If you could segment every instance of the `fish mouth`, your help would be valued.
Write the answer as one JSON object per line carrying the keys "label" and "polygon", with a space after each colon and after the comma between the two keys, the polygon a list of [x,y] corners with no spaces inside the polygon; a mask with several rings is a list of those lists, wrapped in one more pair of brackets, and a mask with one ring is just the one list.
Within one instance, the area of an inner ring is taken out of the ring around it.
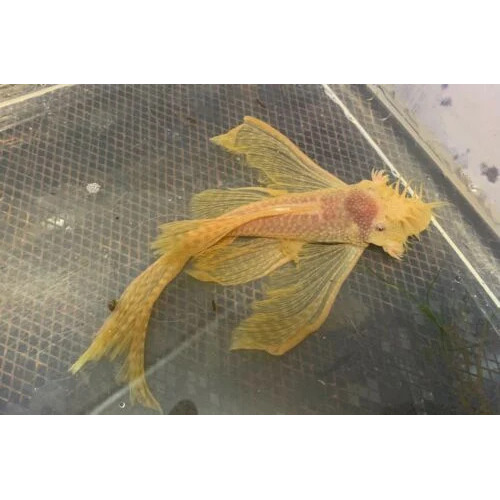
{"label": "fish mouth", "polygon": [[388,244],[383,246],[383,250],[390,255],[390,256],[399,260],[401,260],[404,254],[404,245],[400,243],[394,242]]}

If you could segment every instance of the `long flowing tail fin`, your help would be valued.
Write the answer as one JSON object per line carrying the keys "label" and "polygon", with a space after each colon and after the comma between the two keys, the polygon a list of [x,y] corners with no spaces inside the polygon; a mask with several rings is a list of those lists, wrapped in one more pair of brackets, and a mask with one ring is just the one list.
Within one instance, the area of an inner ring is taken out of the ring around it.
{"label": "long flowing tail fin", "polygon": [[144,351],[147,328],[153,305],[165,287],[182,269],[190,257],[178,251],[164,254],[135,279],[130,284],[123,293],[111,315],[105,321],[91,345],[70,368],[71,373],[75,373],[89,361],[95,361],[107,356],[112,360],[121,355],[125,355],[125,361],[119,373],[119,380],[130,383],[130,398],[132,403],[136,402],[161,412],[161,407],[150,391],[145,378],[144,369]]}
{"label": "long flowing tail fin", "polygon": [[167,284],[177,276],[191,257],[199,250],[199,242],[198,231],[206,220],[175,222],[163,225],[161,235],[153,245],[160,257],[128,285],[117,303],[116,307],[101,327],[91,345],[70,368],[71,373],[76,373],[88,362],[107,357],[112,360],[120,356],[126,356],[119,374],[119,380],[130,384],[130,398],[132,403],[136,402],[161,412],[161,407],[150,391],[144,373],[144,353],[148,322],[155,302]]}

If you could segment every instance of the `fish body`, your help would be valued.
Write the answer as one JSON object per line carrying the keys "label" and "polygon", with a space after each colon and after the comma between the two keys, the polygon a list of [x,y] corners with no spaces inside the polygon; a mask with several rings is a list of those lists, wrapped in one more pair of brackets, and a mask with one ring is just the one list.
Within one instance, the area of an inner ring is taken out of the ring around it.
{"label": "fish body", "polygon": [[[418,235],[429,224],[435,204],[422,202],[418,199],[402,198],[400,193],[387,186],[386,177],[375,171],[372,181],[364,180],[357,184],[309,192],[280,195],[236,209],[231,214],[243,214],[266,207],[283,205],[289,207],[310,207],[303,213],[285,213],[252,220],[238,227],[232,234],[239,236],[247,236],[290,239],[321,243],[348,243],[362,246],[372,243],[380,245],[393,257],[400,258],[404,252],[404,245],[408,237]],[[396,207],[387,210],[387,203]]]}
{"label": "fish body", "polygon": [[233,153],[243,155],[250,166],[259,170],[262,187],[208,190],[195,195],[191,202],[193,220],[171,222],[161,226],[159,236],[152,246],[159,258],[129,285],[90,346],[70,369],[74,374],[89,361],[107,357],[111,359],[121,356],[126,358],[119,377],[130,384],[131,400],[161,411],[161,407],[150,391],[144,375],[144,346],[148,322],[155,302],[166,285],[184,269],[196,279],[227,285],[244,283],[267,276],[266,297],[254,304],[253,313],[233,331],[231,349],[260,349],[274,355],[282,355],[320,327],[328,315],[342,285],[369,244],[380,245],[391,257],[402,258],[408,237],[417,235],[428,226],[437,203],[425,203],[418,197],[408,197],[407,189],[400,191],[399,184],[390,185],[384,172],[372,172],[371,179],[348,185],[316,164],[283,135],[265,123],[247,116],[243,123],[211,141]]}
{"label": "fish body", "polygon": [[[372,196],[365,194],[354,186],[347,186],[343,188],[336,188],[307,193],[299,193],[283,195],[250,205],[233,213],[242,213],[263,206],[268,206],[284,204],[297,207],[309,205],[310,209],[307,213],[299,214],[292,213],[276,215],[271,217],[255,219],[240,226],[232,234],[239,236],[248,236],[289,239],[295,239],[310,242],[366,244],[366,237],[377,211],[376,203]],[[360,210],[355,207],[360,205],[364,207]]]}

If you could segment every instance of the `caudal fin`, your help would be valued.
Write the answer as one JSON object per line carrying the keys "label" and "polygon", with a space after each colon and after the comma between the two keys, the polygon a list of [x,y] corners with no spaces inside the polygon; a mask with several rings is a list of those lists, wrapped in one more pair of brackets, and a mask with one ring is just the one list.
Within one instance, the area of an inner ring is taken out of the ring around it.
{"label": "caudal fin", "polygon": [[70,368],[71,373],[77,373],[88,361],[96,361],[104,357],[111,359],[124,356],[124,363],[119,374],[119,380],[130,384],[130,398],[132,403],[136,402],[161,412],[161,407],[150,391],[144,374],[144,353],[147,328],[154,304],[166,285],[180,273],[187,262],[197,250],[195,240],[191,236],[202,226],[204,221],[181,221],[163,225],[160,237],[153,245],[160,257],[136,278],[129,285],[123,293],[111,315],[107,318],[90,346]]}
{"label": "caudal fin", "polygon": [[130,283],[119,300],[113,312],[105,321],[91,345],[73,365],[70,369],[71,373],[76,373],[89,361],[96,361],[106,356],[112,360],[120,356],[126,356],[119,374],[119,380],[130,384],[130,398],[132,403],[136,402],[161,412],[161,407],[152,394],[147,384],[144,372],[144,350],[148,324],[154,303],[165,287],[183,268],[189,257],[178,252],[171,252],[163,255]]}

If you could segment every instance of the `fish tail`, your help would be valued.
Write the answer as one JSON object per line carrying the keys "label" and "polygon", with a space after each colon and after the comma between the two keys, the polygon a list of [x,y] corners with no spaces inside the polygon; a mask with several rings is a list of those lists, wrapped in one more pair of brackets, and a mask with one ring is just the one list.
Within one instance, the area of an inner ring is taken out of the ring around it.
{"label": "fish tail", "polygon": [[182,270],[191,257],[203,250],[206,246],[223,237],[232,229],[232,225],[214,220],[199,220],[175,222],[162,226],[161,234],[153,245],[160,257],[129,284],[123,293],[111,315],[107,318],[89,347],[71,367],[70,371],[76,374],[88,361],[96,361],[104,357],[112,360],[124,355],[124,363],[119,373],[119,379],[130,384],[130,398],[132,403],[136,402],[161,412],[161,407],[150,391],[144,374],[144,355],[147,327],[154,304],[163,290]]}
{"label": "fish tail", "polygon": [[130,398],[132,403],[136,401],[155,410],[161,411],[161,407],[151,393],[147,384],[144,373],[144,351],[148,322],[155,302],[165,287],[182,269],[187,261],[186,256],[176,252],[170,252],[162,256],[135,279],[130,284],[123,293],[111,315],[107,318],[89,347],[73,365],[69,370],[74,374],[90,361],[96,361],[106,356],[112,360],[120,356],[125,356],[125,361],[119,373],[119,380],[130,384]]}

